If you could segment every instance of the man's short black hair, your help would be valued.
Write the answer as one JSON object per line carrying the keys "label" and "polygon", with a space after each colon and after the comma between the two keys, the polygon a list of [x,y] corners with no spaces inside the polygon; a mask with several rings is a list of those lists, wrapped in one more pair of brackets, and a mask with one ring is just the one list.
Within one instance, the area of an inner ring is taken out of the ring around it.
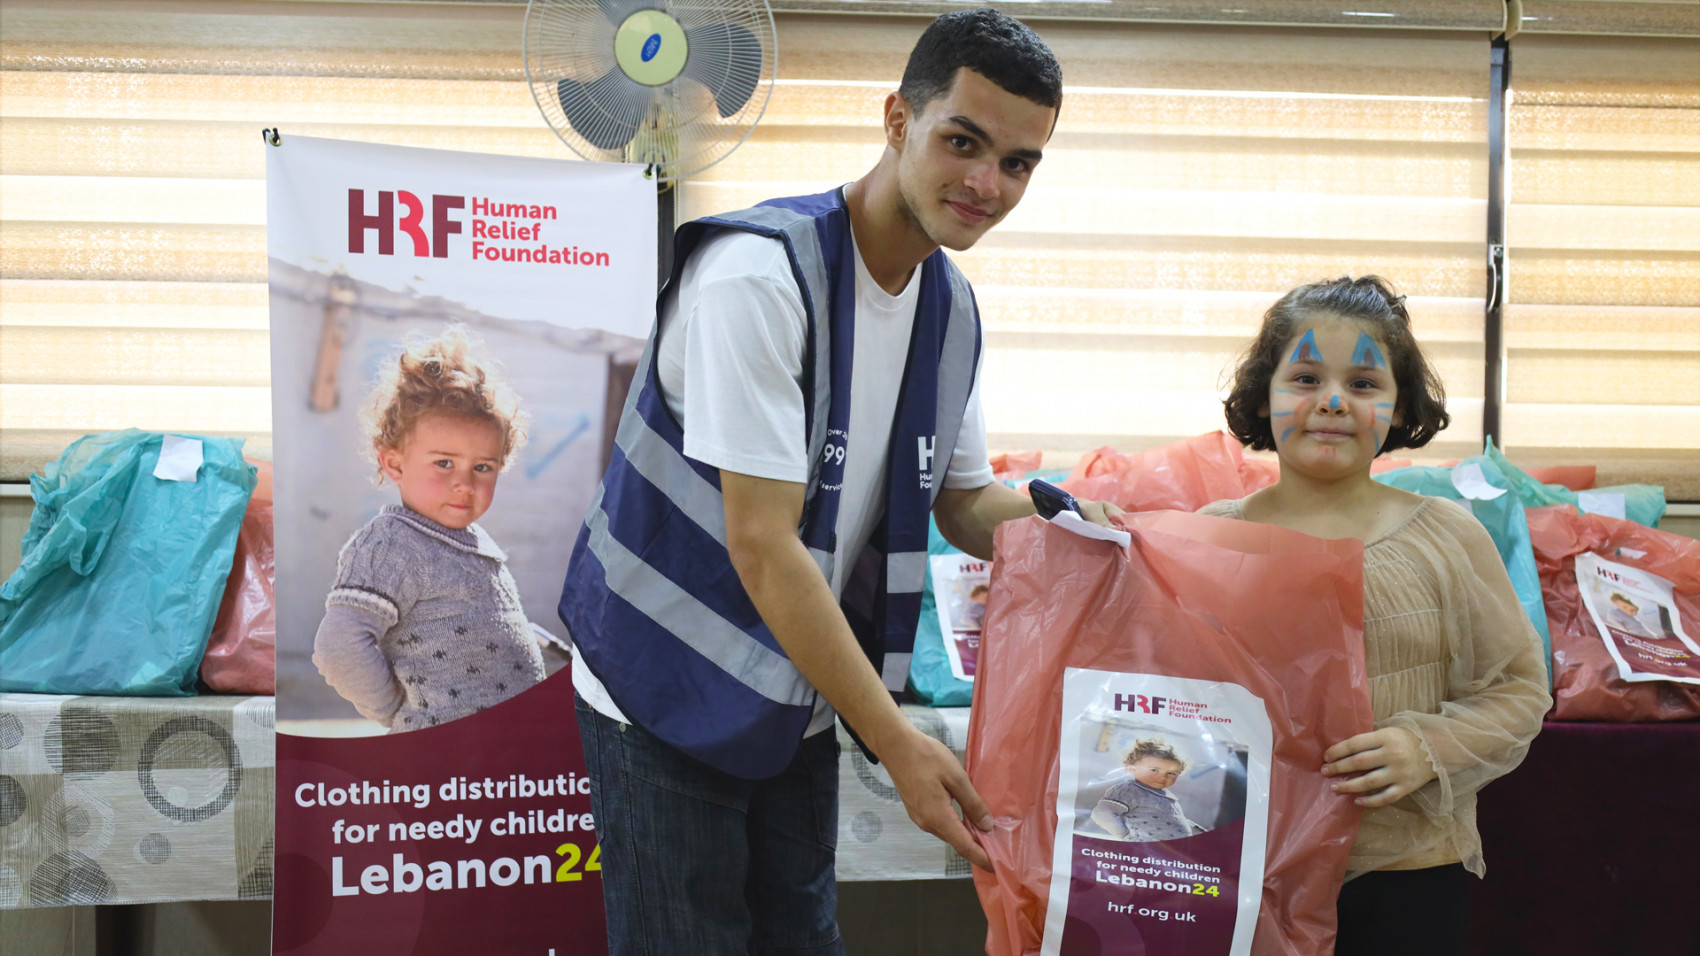
{"label": "man's short black hair", "polygon": [[986,6],[939,15],[922,34],[910,56],[898,91],[918,116],[932,100],[950,91],[958,69],[965,67],[987,78],[1005,91],[1060,112],[1062,97],[1061,68],[1051,50],[1039,36],[1017,19]]}

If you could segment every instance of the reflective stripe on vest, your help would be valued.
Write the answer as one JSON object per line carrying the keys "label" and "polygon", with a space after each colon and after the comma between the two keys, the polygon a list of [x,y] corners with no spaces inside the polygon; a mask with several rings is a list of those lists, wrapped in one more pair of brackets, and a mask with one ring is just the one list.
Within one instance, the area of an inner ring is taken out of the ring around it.
{"label": "reflective stripe on vest", "polygon": [[[658,316],[623,410],[610,463],[576,543],[559,610],[584,661],[627,717],[687,754],[734,775],[756,780],[787,767],[812,716],[816,693],[784,653],[743,589],[727,553],[724,506],[717,469],[683,455],[683,432],[665,402],[654,363],[663,329]],[[864,649],[897,688],[906,675],[926,572],[927,515],[948,467],[977,366],[980,338],[972,292],[941,251],[924,261],[904,391],[900,394],[887,453],[887,514],[849,576],[841,604]],[[834,573],[835,527],[844,461],[825,455],[834,428],[847,430],[855,300],[852,238],[841,196],[835,192],[769,204],[684,225],[677,235],[671,290],[693,250],[712,230],[739,229],[781,240],[797,280],[808,325],[804,363],[805,417],[810,466],[799,536],[829,581]]]}

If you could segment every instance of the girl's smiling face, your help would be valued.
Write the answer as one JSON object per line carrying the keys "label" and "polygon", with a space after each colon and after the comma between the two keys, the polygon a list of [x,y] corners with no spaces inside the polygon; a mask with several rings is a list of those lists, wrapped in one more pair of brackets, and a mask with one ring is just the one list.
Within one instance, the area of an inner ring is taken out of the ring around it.
{"label": "girl's smiling face", "polygon": [[502,465],[502,429],[495,421],[454,415],[428,414],[418,419],[401,448],[387,448],[380,451],[379,460],[383,473],[397,485],[404,506],[450,529],[465,529],[489,509]]}
{"label": "girl's smiling face", "polygon": [[1280,360],[1272,377],[1268,400],[1261,413],[1269,418],[1281,463],[1316,477],[1333,478],[1367,470],[1397,422],[1397,386],[1383,346],[1363,324],[1330,314],[1318,314],[1298,324],[1292,337],[1279,352]]}

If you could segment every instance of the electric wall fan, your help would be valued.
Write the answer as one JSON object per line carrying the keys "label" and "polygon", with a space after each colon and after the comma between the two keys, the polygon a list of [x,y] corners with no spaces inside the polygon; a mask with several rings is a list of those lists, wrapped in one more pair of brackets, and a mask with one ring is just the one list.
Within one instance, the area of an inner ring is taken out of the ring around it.
{"label": "electric wall fan", "polygon": [[681,180],[725,158],[745,140],[768,105],[778,52],[774,23],[767,0],[529,0],[523,35],[525,69],[531,92],[547,123],[571,150],[588,160],[639,162],[650,165],[659,183]]}

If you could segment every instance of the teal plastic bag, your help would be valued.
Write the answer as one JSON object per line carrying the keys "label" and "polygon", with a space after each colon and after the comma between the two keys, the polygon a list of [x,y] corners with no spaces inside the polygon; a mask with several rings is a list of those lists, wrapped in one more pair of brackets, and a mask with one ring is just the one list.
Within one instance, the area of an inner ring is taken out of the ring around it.
{"label": "teal plastic bag", "polygon": [[[1612,517],[1623,518],[1656,529],[1666,510],[1666,501],[1663,487],[1639,484],[1612,486],[1579,493],[1561,485],[1542,483],[1526,473],[1508,460],[1489,438],[1485,445],[1484,456],[1493,462],[1504,476],[1507,487],[1528,507],[1563,504],[1572,506],[1583,512],[1605,513]],[[1600,509],[1599,505],[1620,494],[1623,500],[1623,514]]]}
{"label": "teal plastic bag", "polygon": [[[0,587],[0,691],[66,694],[185,696],[195,693],[196,677],[231,566],[242,516],[256,481],[256,469],[242,460],[240,439],[175,436],[130,430],[84,436],[30,482],[35,505],[23,542],[21,567]],[[155,474],[162,471],[184,475],[186,480],[169,480]]]}
{"label": "teal plastic bag", "polygon": [[1510,482],[1493,459],[1486,456],[1476,456],[1460,462],[1457,468],[1473,473],[1477,470],[1485,483],[1506,493],[1492,499],[1466,498],[1455,482],[1454,468],[1412,466],[1388,471],[1375,476],[1378,481],[1416,494],[1446,498],[1464,503],[1489,533],[1506,568],[1521,605],[1541,638],[1548,666],[1550,689],[1551,673],[1551,637],[1523,502],[1510,488]]}
{"label": "teal plastic bag", "polygon": [[[909,688],[919,702],[932,706],[967,706],[971,703],[973,682],[957,679],[953,674],[937,614],[931,568],[929,567],[925,584],[908,680]],[[930,523],[928,555],[955,555],[964,553],[949,544],[939,531],[935,523]]]}

